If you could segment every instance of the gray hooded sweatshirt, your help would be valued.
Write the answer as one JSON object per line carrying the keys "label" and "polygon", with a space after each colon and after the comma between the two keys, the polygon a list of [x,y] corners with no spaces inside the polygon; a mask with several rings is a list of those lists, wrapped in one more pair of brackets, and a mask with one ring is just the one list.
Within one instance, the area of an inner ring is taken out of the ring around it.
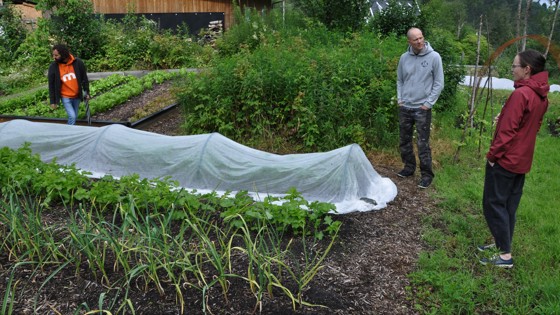
{"label": "gray hooded sweatshirt", "polygon": [[440,55],[432,48],[428,42],[425,42],[425,47],[420,53],[416,55],[410,46],[406,52],[401,55],[398,66],[397,73],[397,96],[399,103],[406,107],[417,108],[423,105],[431,109],[435,104],[444,86],[444,78],[442,62]]}

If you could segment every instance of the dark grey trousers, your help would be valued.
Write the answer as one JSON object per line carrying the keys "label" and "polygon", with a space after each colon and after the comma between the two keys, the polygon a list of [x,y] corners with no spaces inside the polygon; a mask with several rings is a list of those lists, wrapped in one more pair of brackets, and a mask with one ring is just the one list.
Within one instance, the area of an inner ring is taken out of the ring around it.
{"label": "dark grey trousers", "polygon": [[400,141],[399,145],[400,149],[401,157],[405,169],[415,171],[416,167],[416,160],[413,148],[413,137],[414,127],[416,127],[417,137],[417,144],[421,176],[433,178],[434,174],[432,170],[432,160],[430,144],[430,129],[432,117],[432,110],[423,110],[419,108],[409,108],[401,106],[399,109],[399,119]]}
{"label": "dark grey trousers", "polygon": [[496,162],[493,167],[487,162],[486,167],[483,195],[483,209],[485,218],[489,228],[494,238],[496,246],[502,253],[511,253],[511,247],[516,219],[516,212],[520,202],[522,194],[525,178],[525,174],[517,174],[509,172],[503,168]]}

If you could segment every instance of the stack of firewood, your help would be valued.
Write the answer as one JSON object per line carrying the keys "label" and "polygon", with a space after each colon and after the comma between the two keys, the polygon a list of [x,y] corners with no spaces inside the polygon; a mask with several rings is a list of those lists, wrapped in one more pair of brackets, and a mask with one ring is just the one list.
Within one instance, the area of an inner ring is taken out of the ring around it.
{"label": "stack of firewood", "polygon": [[215,21],[211,21],[209,24],[208,28],[201,31],[199,35],[200,35],[200,40],[198,41],[204,44],[208,44],[214,47],[216,39],[220,37],[222,37],[221,36],[223,32],[223,21],[221,20],[217,20]]}

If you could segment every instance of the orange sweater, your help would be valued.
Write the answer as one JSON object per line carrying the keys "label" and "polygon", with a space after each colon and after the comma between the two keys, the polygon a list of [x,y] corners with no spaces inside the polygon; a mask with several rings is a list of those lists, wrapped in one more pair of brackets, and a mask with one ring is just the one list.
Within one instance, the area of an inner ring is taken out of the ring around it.
{"label": "orange sweater", "polygon": [[70,55],[68,62],[64,64],[60,63],[59,68],[61,83],[61,96],[67,98],[75,98],[79,97],[79,86],[77,78],[74,69],[73,63],[75,59],[73,55]]}

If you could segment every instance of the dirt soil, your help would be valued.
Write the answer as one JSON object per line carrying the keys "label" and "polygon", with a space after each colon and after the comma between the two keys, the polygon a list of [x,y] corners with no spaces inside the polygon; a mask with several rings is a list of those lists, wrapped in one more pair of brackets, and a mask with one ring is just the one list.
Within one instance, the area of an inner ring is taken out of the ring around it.
{"label": "dirt soil", "polygon": [[[262,310],[257,309],[255,313],[272,314],[416,314],[413,301],[407,287],[411,286],[407,275],[415,270],[418,255],[425,247],[421,240],[422,219],[434,210],[434,202],[430,197],[430,192],[435,186],[423,190],[416,186],[418,178],[398,178],[395,173],[400,169],[400,162],[374,153],[368,153],[368,157],[379,174],[390,179],[398,186],[398,196],[385,208],[378,211],[345,214],[337,217],[343,222],[338,240],[324,263],[323,267],[305,290],[304,299],[311,303],[324,305],[325,307],[303,307],[293,311],[290,301],[281,294],[263,300]],[[19,290],[25,287],[27,299],[19,300],[15,304],[14,314],[33,314],[32,308],[36,295],[38,300],[36,314],[72,314],[77,306],[85,302],[95,307],[101,291],[109,291],[101,284],[76,274],[75,270],[71,268],[66,272],[61,272],[40,289],[41,293],[37,296],[38,288],[49,273],[46,269],[44,274],[34,274],[22,266],[16,276]],[[145,292],[139,291],[129,293],[138,314],[180,314],[179,308],[172,297],[165,298],[158,295],[156,289]],[[237,289],[234,282],[230,289],[229,304],[222,299],[209,300],[211,314],[252,314],[255,310],[255,300],[243,289]],[[169,85],[161,85],[94,119],[125,121],[137,107],[141,107],[155,96],[169,91]],[[148,131],[168,135],[180,135],[181,115],[176,115],[150,127]],[[0,251],[0,302],[3,298],[10,269],[14,262],[8,260],[8,253]],[[202,314],[199,300],[192,300],[186,306],[186,314]]]}

